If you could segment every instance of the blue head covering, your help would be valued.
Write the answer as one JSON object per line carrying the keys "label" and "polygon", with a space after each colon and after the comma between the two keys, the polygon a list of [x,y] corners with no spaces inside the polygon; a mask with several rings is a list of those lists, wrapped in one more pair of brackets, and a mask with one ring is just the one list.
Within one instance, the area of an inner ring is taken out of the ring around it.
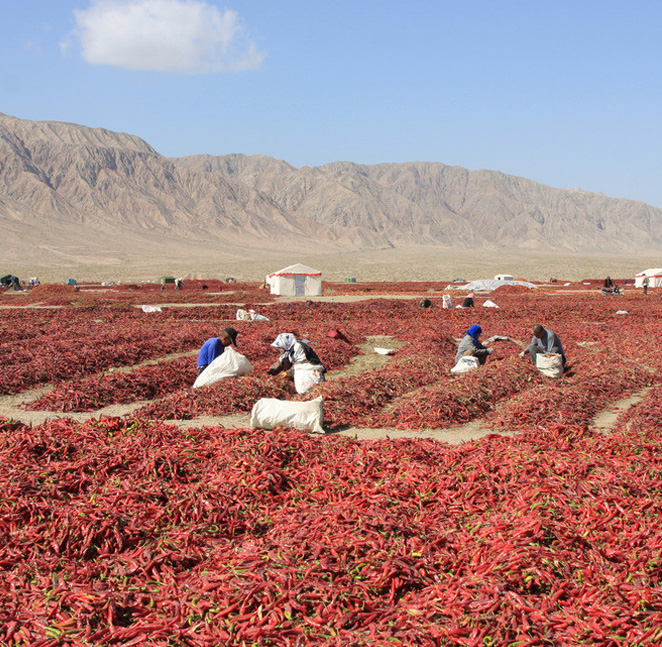
{"label": "blue head covering", "polygon": [[473,340],[476,346],[480,348],[483,346],[478,339],[478,337],[482,332],[482,328],[478,325],[472,325],[468,330],[466,334],[470,336]]}

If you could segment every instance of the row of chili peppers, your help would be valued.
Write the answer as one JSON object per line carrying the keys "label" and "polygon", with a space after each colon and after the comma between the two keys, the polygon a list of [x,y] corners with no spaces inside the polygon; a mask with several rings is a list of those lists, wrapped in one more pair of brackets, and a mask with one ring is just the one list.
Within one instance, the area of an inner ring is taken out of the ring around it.
{"label": "row of chili peppers", "polygon": [[[190,388],[197,376],[196,363],[197,357],[187,356],[136,368],[129,372],[119,372],[65,381],[25,407],[29,409],[65,412],[76,411],[94,411],[108,405],[158,399],[171,395],[171,402],[190,402],[189,410],[210,413],[209,406],[213,406],[218,394],[228,396],[229,402],[252,393],[261,396],[250,389],[243,396],[234,390],[236,385],[243,394],[242,387],[234,381],[225,382],[221,390],[216,389],[191,392]],[[260,323],[252,327],[244,326],[239,339],[240,351],[250,358],[256,372],[263,374],[279,355],[270,345],[279,329],[278,324]],[[358,351],[356,344],[335,340],[326,336],[324,329],[318,327],[311,332],[321,341],[314,343],[315,350],[323,357],[329,357],[328,365],[330,370],[342,368]],[[154,403],[151,408],[164,414],[169,405],[167,401]],[[279,389],[278,393],[287,393],[290,391]],[[165,416],[176,419],[180,415]]]}

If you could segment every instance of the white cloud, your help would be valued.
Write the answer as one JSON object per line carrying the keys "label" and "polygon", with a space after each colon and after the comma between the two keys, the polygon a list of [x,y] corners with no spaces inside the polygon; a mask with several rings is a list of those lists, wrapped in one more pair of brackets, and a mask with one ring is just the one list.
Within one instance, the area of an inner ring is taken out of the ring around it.
{"label": "white cloud", "polygon": [[259,68],[265,56],[240,26],[237,12],[230,10],[223,11],[201,0],[93,0],[87,9],[74,11],[76,26],[73,34],[80,42],[82,56],[87,62],[137,70],[148,70],[196,73],[249,70]]}

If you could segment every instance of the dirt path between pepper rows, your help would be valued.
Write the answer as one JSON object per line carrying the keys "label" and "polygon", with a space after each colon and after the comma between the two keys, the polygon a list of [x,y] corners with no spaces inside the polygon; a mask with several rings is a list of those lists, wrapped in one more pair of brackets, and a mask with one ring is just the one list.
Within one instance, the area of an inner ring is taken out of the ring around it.
{"label": "dirt path between pepper rows", "polygon": [[[121,416],[129,414],[149,402],[144,401],[127,404],[115,404],[90,412],[73,412],[31,411],[24,409],[23,405],[33,402],[53,389],[53,384],[48,384],[18,394],[0,396],[0,416],[29,424],[38,425],[49,419],[69,418],[82,421],[102,415],[111,416]],[[109,368],[97,375],[103,375],[130,372],[140,367],[158,364],[164,361],[175,359],[180,357],[197,355],[198,350],[174,353],[157,358],[145,360],[136,364]]]}
{"label": "dirt path between pepper rows", "polygon": [[[339,435],[364,440],[405,439],[431,439],[452,444],[459,444],[483,438],[491,434],[514,436],[519,432],[502,430],[496,432],[479,419],[465,424],[442,429],[427,429],[415,431],[392,428],[363,428],[350,426],[331,429],[326,429],[328,435]],[[121,417],[132,413],[150,401],[143,401],[127,404],[114,404],[92,412],[70,413],[24,410],[24,405],[37,399],[52,389],[52,385],[46,385],[16,395],[0,396],[0,416],[36,426],[48,420],[66,418],[83,421],[103,415]],[[388,364],[393,356],[375,352],[375,348],[391,349],[395,352],[406,344],[387,336],[369,336],[360,347],[360,353],[351,359],[349,363],[343,370],[330,372],[326,377],[329,381],[378,369]],[[591,425],[591,429],[602,434],[608,434],[614,427],[620,414],[644,399],[652,387],[647,387],[627,397],[620,399],[596,416]],[[207,427],[240,428],[250,428],[250,415],[234,414],[226,416],[213,416],[203,415],[191,420],[167,420],[163,422],[183,429]],[[144,361],[138,364],[107,369],[102,374],[131,371],[141,366],[151,365],[179,357],[196,355],[197,351],[170,354],[163,357]]]}
{"label": "dirt path between pepper rows", "polygon": [[598,433],[609,434],[617,423],[618,418],[623,412],[645,399],[647,395],[653,387],[649,386],[644,388],[628,397],[619,400],[615,402],[609,407],[598,414],[593,421],[590,428]]}
{"label": "dirt path between pepper rows", "polygon": [[[29,424],[38,425],[49,419],[69,418],[79,421],[83,421],[103,415],[108,416],[120,416],[129,415],[150,401],[143,401],[126,404],[115,404],[90,412],[72,412],[30,411],[22,408],[52,390],[53,385],[49,384],[14,395],[0,396],[0,416]],[[341,371],[335,371],[328,374],[328,379],[332,380],[351,375],[355,375],[382,367],[389,361],[390,356],[376,353],[374,347],[396,350],[406,344],[393,339],[389,336],[368,336],[365,343],[360,346],[360,353],[351,359],[348,365]],[[249,416],[229,416],[225,417],[203,416],[192,421],[166,421],[179,427],[186,426],[190,427],[199,426],[249,426]],[[137,364],[110,368],[99,374],[106,375],[121,372],[130,372],[142,366],[152,365],[179,357],[196,355],[198,350],[179,353],[173,353],[159,358],[146,360]]]}

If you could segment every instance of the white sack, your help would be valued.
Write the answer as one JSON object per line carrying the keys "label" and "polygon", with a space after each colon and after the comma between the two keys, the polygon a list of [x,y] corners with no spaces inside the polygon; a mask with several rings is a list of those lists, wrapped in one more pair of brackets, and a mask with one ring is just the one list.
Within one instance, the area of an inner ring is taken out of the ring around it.
{"label": "white sack", "polygon": [[243,376],[252,371],[252,365],[248,359],[243,355],[234,350],[232,347],[228,346],[221,355],[214,359],[207,367],[197,378],[193,385],[193,389],[209,385],[226,378]]}
{"label": "white sack", "polygon": [[294,365],[294,383],[297,393],[304,394],[317,385],[325,380],[324,375],[325,371],[323,366],[310,364],[311,363],[298,363]]}
{"label": "white sack", "polygon": [[146,305],[142,305],[142,311],[146,313],[157,312],[161,312],[162,310],[160,307],[156,306]]}
{"label": "white sack", "polygon": [[391,355],[395,354],[395,349],[383,348],[379,347],[375,347],[373,352],[383,355]]}
{"label": "white sack", "polygon": [[451,370],[451,373],[456,374],[461,374],[469,372],[478,369],[479,365],[479,359],[474,356],[465,356],[460,358],[456,364]]}
{"label": "white sack", "polygon": [[269,321],[269,319],[253,310],[238,309],[236,313],[236,320],[243,321]]}
{"label": "white sack", "polygon": [[482,304],[483,306],[484,307],[499,308],[499,307],[496,303],[489,299]]}
{"label": "white sack", "polygon": [[450,295],[443,295],[442,298],[442,307],[445,309],[451,309],[452,307],[452,300]]}
{"label": "white sack", "polygon": [[318,433],[324,433],[323,426],[323,401],[321,396],[316,399],[304,402],[286,401],[270,398],[261,398],[252,408],[250,424],[253,429],[272,429],[278,427],[291,427],[302,430],[308,430]]}
{"label": "white sack", "polygon": [[619,310],[614,314],[628,314],[628,311],[624,310]]}
{"label": "white sack", "polygon": [[563,374],[563,368],[562,355],[560,354],[551,353],[547,354],[540,353],[536,355],[536,366],[541,373],[550,378],[560,378]]}

